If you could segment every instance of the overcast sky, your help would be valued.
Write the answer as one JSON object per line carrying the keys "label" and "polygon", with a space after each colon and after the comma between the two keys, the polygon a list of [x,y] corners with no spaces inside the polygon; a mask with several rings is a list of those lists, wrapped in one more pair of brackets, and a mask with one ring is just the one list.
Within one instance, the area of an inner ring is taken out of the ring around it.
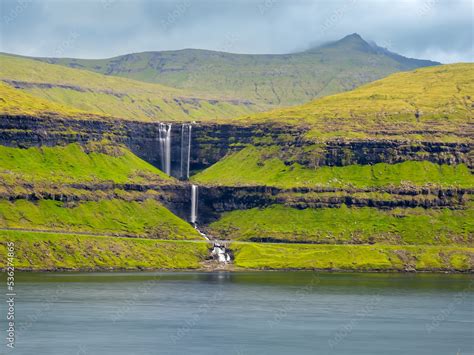
{"label": "overcast sky", "polygon": [[33,56],[94,58],[102,58],[134,52],[172,49],[197,48],[242,53],[287,53],[300,50],[356,32],[366,39],[371,40],[395,52],[412,57],[436,60],[445,63],[464,61],[474,61],[473,46],[473,6],[470,0],[155,0],[1,0],[0,51]]}

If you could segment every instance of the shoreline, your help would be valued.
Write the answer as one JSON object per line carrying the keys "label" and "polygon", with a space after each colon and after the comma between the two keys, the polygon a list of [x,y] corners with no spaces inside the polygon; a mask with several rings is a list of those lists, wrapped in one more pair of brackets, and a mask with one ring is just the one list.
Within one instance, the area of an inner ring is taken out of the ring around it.
{"label": "shoreline", "polygon": [[[225,247],[231,259],[225,263],[219,259],[211,247],[215,241],[193,241],[119,238],[113,237],[93,237],[81,235],[66,235],[5,231],[0,234],[0,255],[6,255],[6,241],[15,242],[15,270],[26,272],[144,272],[149,271],[180,272],[274,272],[309,271],[327,273],[343,272],[402,273],[429,273],[474,274],[474,248],[469,246],[393,245],[374,244],[370,245],[301,244],[229,242]],[[0,270],[5,270],[7,264],[0,258]]]}
{"label": "shoreline", "polygon": [[[302,268],[285,268],[279,269],[263,268],[259,269],[251,268],[243,268],[237,267],[227,268],[218,267],[214,268],[201,268],[191,269],[193,268],[179,269],[149,268],[137,268],[133,269],[127,268],[92,268],[67,269],[63,268],[49,269],[16,268],[15,272],[32,273],[117,273],[121,272],[132,273],[147,273],[158,272],[179,273],[181,272],[186,273],[190,272],[199,273],[225,273],[266,272],[270,273],[279,272],[318,272],[330,274],[331,273],[374,273],[379,274],[383,273],[394,274],[455,274],[474,275],[474,270],[450,270],[444,269],[422,270],[377,269],[366,270],[342,269],[326,269],[316,268],[312,269]],[[0,268],[0,272],[6,272],[4,268]]]}

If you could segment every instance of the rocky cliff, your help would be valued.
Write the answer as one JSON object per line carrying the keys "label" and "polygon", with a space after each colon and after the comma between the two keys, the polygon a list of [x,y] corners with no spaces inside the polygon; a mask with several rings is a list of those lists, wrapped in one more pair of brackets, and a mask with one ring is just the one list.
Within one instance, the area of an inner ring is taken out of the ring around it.
{"label": "rocky cliff", "polygon": [[[0,144],[15,147],[47,146],[62,145],[77,142],[83,144],[104,139],[127,146],[136,155],[163,170],[168,155],[171,175],[186,181],[188,168],[192,172],[209,167],[231,152],[242,149],[246,144],[279,146],[275,154],[289,166],[296,162],[306,167],[327,166],[341,166],[355,164],[367,165],[383,162],[391,164],[411,160],[426,160],[440,164],[465,164],[472,169],[471,145],[456,143],[384,141],[361,140],[357,141],[334,141],[322,144],[306,138],[306,131],[300,127],[279,125],[244,125],[192,123],[186,124],[146,123],[114,120],[94,121],[46,119],[23,116],[19,117],[3,116],[0,120]],[[263,186],[199,186],[198,223],[207,223],[217,218],[221,212],[279,204],[299,208],[339,207],[343,204],[358,207],[368,206],[383,209],[398,207],[437,207],[462,208],[472,191],[468,189],[435,187],[431,188],[400,187],[360,189],[302,188],[285,189]],[[0,196],[7,199],[50,199],[71,202],[90,199],[117,198],[140,200],[151,197],[161,201],[176,214],[189,221],[190,213],[191,186],[188,182],[159,184],[87,184],[55,186],[0,186]]]}
{"label": "rocky cliff", "polygon": [[[462,143],[428,142],[407,142],[395,140],[358,140],[348,141],[338,140],[321,143],[305,137],[306,131],[303,127],[288,126],[277,124],[264,124],[242,125],[201,123],[187,124],[175,124],[170,124],[171,176],[180,177],[183,156],[187,154],[183,149],[190,149],[190,171],[201,170],[215,163],[231,151],[239,150],[247,144],[262,145],[278,145],[281,149],[277,155],[288,164],[296,162],[307,167],[326,166],[341,166],[355,164],[367,165],[383,162],[391,164],[411,160],[420,161],[424,160],[439,164],[458,164],[463,163],[472,168],[472,144]],[[140,158],[163,170],[162,162],[164,153],[160,141],[160,131],[164,123],[152,123],[117,120],[105,120],[101,121],[44,119],[24,116],[0,116],[0,144],[15,147],[45,146],[63,145],[76,142],[85,143],[89,141],[106,139],[125,145]],[[190,146],[182,140],[187,139],[182,133],[192,125]]]}

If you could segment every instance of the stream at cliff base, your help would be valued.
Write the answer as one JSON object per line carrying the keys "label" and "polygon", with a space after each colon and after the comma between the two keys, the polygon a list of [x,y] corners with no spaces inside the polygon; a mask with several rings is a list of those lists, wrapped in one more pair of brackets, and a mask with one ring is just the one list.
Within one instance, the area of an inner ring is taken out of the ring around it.
{"label": "stream at cliff base", "polygon": [[[92,273],[16,273],[16,347],[12,354],[82,355],[95,354],[236,354],[350,354],[354,355],[387,354],[474,354],[474,279],[473,275],[279,272],[206,273],[191,272]],[[3,339],[6,329],[5,310],[7,302],[1,301]],[[0,353],[9,353],[4,344]],[[5,290],[5,275],[1,282]]]}

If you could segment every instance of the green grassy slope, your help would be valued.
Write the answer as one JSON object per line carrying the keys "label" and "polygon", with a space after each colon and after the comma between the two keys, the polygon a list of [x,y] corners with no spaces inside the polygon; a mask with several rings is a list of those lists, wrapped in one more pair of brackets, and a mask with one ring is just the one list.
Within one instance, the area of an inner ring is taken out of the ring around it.
{"label": "green grassy slope", "polygon": [[44,181],[61,183],[111,181],[118,183],[132,182],[141,183],[173,181],[173,179],[148,163],[142,160],[125,148],[110,146],[106,142],[101,144],[90,144],[84,147],[77,144],[71,144],[66,146],[44,147],[36,147],[24,149],[0,146],[0,177],[2,181],[14,183],[19,179],[32,182],[39,181]]}
{"label": "green grassy slope", "polygon": [[191,269],[198,268],[209,252],[207,243],[199,242],[173,241],[161,241],[146,239],[137,239],[110,237],[102,237],[78,235],[69,235],[8,231],[0,231],[0,268],[6,267],[7,242],[13,242],[15,246],[15,268],[30,270],[48,270],[67,269],[71,270],[98,269],[141,269],[145,268],[156,269]]}
{"label": "green grassy slope", "polygon": [[370,45],[357,34],[352,34],[339,41],[299,53],[279,55],[250,55],[188,49],[179,51],[150,52],[131,54],[108,59],[95,60],[42,58],[37,59],[76,68],[86,69],[109,75],[120,76],[148,82],[156,83],[213,95],[223,95],[247,99],[261,104],[283,106],[303,103],[315,98],[338,92],[349,90],[364,83],[372,81],[401,70],[409,70],[424,66],[439,64],[434,62],[411,59],[396,55]]}
{"label": "green grassy slope", "polygon": [[398,73],[348,92],[318,99],[304,105],[271,111],[241,118],[245,122],[264,122],[273,121],[309,125],[312,129],[310,136],[320,141],[337,138],[360,138],[383,137],[389,135],[393,138],[420,140],[427,139],[457,140],[460,136],[465,137],[472,128],[474,100],[474,63],[445,65],[419,69],[410,72]]}
{"label": "green grassy slope", "polygon": [[212,235],[218,235],[224,238],[243,240],[267,240],[295,242],[306,242],[328,244],[364,244],[371,243],[394,244],[420,244],[438,245],[461,244],[472,245],[474,234],[474,214],[472,209],[463,210],[411,208],[407,209],[400,208],[389,210],[382,210],[367,207],[361,208],[349,208],[344,205],[340,208],[332,208],[310,209],[301,210],[279,205],[275,205],[264,209],[256,209],[227,212],[220,219],[209,226]]}
{"label": "green grassy slope", "polygon": [[[128,79],[102,75],[85,70],[80,70],[53,65],[22,57],[0,54],[0,114],[23,114],[44,115],[51,110],[54,115],[79,116],[87,119],[89,114],[112,116],[133,120],[151,121],[156,120],[204,120],[231,117],[253,112],[259,109],[257,106],[217,95],[213,97],[202,94],[195,94],[157,84],[152,84]],[[13,88],[22,91],[17,92]]]}
{"label": "green grassy slope", "polygon": [[[35,202],[17,199],[12,202],[0,199],[0,228],[16,228],[36,230],[54,230],[141,236],[163,239],[202,239],[195,229],[172,213],[153,199],[157,191],[130,192],[110,187],[111,192],[81,190],[67,184],[75,184],[79,186],[83,184],[118,183],[151,184],[174,183],[175,180],[139,158],[123,147],[113,146],[106,142],[96,142],[82,146],[75,144],[64,146],[46,147],[23,149],[0,146],[0,192],[6,196],[22,196],[27,193],[34,193],[39,200]],[[47,199],[45,193],[72,197],[68,201],[75,201],[64,203]],[[87,199],[80,202],[76,201],[77,197]],[[134,200],[145,200],[138,203]]]}
{"label": "green grassy slope", "polygon": [[0,114],[14,116],[20,116],[22,115],[38,117],[60,117],[69,119],[82,118],[101,119],[103,115],[98,112],[80,110],[60,103],[53,102],[49,100],[31,95],[15,88],[0,81]]}
{"label": "green grassy slope", "polygon": [[269,269],[319,269],[365,271],[406,271],[415,269],[419,271],[472,271],[474,264],[474,248],[465,247],[427,246],[396,246],[376,245],[372,246],[362,245],[307,245],[240,243],[235,242],[231,246],[235,254],[235,265],[244,268]]}
{"label": "green grassy slope", "polygon": [[259,147],[249,146],[226,157],[217,163],[192,177],[192,181],[203,184],[235,186],[242,185],[264,185],[281,187],[285,188],[306,186],[311,187],[324,187],[359,188],[410,185],[418,186],[429,185],[468,187],[474,186],[474,176],[465,165],[440,165],[425,161],[408,161],[396,164],[354,165],[335,167],[326,166],[314,168],[303,167],[297,163],[286,165],[276,155],[278,147]]}
{"label": "green grassy slope", "polygon": [[9,228],[35,230],[57,230],[73,232],[85,232],[103,234],[129,235],[160,239],[203,239],[191,225],[177,217],[155,200],[146,200],[142,202],[116,200],[87,201],[66,204],[58,201],[44,200],[33,202],[25,200],[16,200],[12,202],[0,199],[0,228]]}

